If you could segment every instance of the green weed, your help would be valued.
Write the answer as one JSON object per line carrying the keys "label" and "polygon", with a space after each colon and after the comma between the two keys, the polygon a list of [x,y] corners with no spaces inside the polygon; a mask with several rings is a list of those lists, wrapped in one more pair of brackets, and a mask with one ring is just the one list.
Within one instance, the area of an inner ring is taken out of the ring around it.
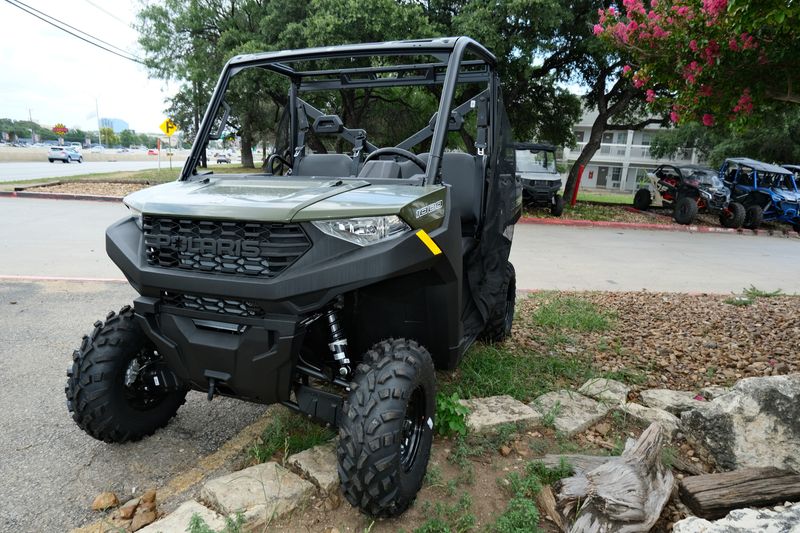
{"label": "green weed", "polygon": [[537,533],[541,531],[538,525],[540,518],[537,506],[533,501],[527,498],[514,497],[509,503],[506,509],[497,519],[491,530],[500,533]]}
{"label": "green weed", "polygon": [[220,530],[214,530],[196,513],[193,514],[186,530],[190,533],[239,533],[243,531],[243,527],[245,522],[245,518],[242,512],[237,512],[232,519],[229,515],[225,517],[225,526]]}
{"label": "green weed", "polygon": [[735,296],[725,299],[724,303],[735,306],[740,306],[742,307],[751,305],[754,303],[753,300],[746,296]]}
{"label": "green weed", "polygon": [[459,396],[457,392],[453,392],[449,396],[441,393],[437,394],[436,403],[435,430],[439,435],[448,436],[455,434],[466,435],[467,431],[466,418],[470,410],[459,402]]}
{"label": "green weed", "polygon": [[774,291],[767,291],[761,290],[751,285],[750,287],[743,290],[743,294],[747,297],[751,299],[762,298],[769,298],[783,295],[781,288]]}
{"label": "green weed", "polygon": [[283,463],[288,456],[331,440],[335,436],[334,432],[315,423],[302,416],[289,411],[282,410],[277,412],[269,424],[264,430],[258,442],[251,447],[249,451],[251,458],[259,463],[268,461],[274,457],[277,453],[281,453],[280,459]]}
{"label": "green weed", "polygon": [[437,502],[434,506],[428,502],[424,502],[423,507],[423,514],[430,517],[419,527],[414,530],[414,533],[464,533],[473,529],[476,524],[476,519],[474,515],[471,511],[472,500],[468,493],[464,492],[461,496],[458,501],[452,504],[448,504],[441,502]]}
{"label": "green weed", "polygon": [[544,300],[534,312],[531,317],[535,325],[546,328],[550,328],[556,331],[570,330],[583,332],[606,331],[611,327],[613,316],[600,310],[592,303],[584,299],[572,296],[555,293],[544,293],[534,296]]}

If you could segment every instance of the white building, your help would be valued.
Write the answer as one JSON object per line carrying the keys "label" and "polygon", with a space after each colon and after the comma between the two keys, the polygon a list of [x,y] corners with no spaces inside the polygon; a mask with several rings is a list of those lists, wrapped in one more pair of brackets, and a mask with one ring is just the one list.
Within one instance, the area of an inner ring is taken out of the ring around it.
{"label": "white building", "polygon": [[[692,149],[684,150],[671,159],[654,159],[649,152],[650,144],[655,134],[662,128],[657,125],[651,125],[642,130],[610,131],[603,133],[601,146],[584,170],[581,182],[580,189],[595,189],[622,192],[631,192],[636,190],[637,175],[645,171],[654,170],[659,164],[671,162],[677,164],[695,164],[699,163],[696,151]],[[563,158],[570,166],[574,163],[588,140],[593,122],[597,116],[597,111],[587,111],[574,128],[577,144],[573,150],[565,146]]]}

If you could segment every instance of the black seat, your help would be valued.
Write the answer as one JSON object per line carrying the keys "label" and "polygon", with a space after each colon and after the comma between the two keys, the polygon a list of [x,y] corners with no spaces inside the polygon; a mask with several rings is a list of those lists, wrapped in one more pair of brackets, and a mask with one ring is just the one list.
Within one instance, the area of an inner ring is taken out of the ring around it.
{"label": "black seat", "polygon": [[[451,199],[454,211],[460,215],[463,236],[473,236],[477,225],[480,220],[484,186],[481,158],[462,152],[444,152],[442,159],[441,168],[443,182],[451,185]],[[427,162],[429,154],[424,153],[419,156]]]}
{"label": "black seat", "polygon": [[302,157],[295,161],[293,172],[294,175],[307,176],[316,176],[347,177],[351,175],[353,160],[348,155],[344,154],[332,153],[334,154],[309,154]]}

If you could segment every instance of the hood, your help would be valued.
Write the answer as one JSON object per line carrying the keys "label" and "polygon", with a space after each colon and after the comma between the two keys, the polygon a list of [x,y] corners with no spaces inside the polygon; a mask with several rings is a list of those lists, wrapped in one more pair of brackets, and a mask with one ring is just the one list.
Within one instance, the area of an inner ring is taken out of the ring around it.
{"label": "hood", "polygon": [[772,189],[773,194],[781,199],[781,201],[792,202],[796,203],[800,202],[800,193],[795,191],[791,191],[780,189]]}
{"label": "hood", "polygon": [[334,178],[328,180],[282,177],[229,177],[210,177],[197,181],[178,181],[160,185],[138,191],[125,197],[124,204],[145,214],[221,219],[284,222],[391,214],[399,213],[402,208],[412,203],[416,203],[442,186],[372,185],[366,181],[354,179],[341,180]]}
{"label": "hood", "polygon": [[531,172],[517,171],[517,174],[524,180],[545,180],[552,181],[561,180],[561,175],[556,172]]}

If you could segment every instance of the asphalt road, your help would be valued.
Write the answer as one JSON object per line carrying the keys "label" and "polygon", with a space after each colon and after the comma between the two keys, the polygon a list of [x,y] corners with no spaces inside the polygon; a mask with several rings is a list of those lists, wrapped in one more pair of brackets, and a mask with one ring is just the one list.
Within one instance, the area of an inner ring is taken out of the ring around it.
{"label": "asphalt road", "polygon": [[[50,163],[46,161],[40,162],[0,162],[0,182],[23,180],[31,180],[41,178],[56,178],[86,174],[103,173],[122,171],[134,171],[158,168],[158,163],[154,156],[153,161],[126,161],[104,162],[85,162],[81,163],[73,162],[67,164],[59,162]],[[169,161],[162,158],[162,168],[169,168]],[[173,167],[181,168],[183,161],[173,161]]]}
{"label": "asphalt road", "polygon": [[[752,285],[765,290],[781,289],[790,293],[800,292],[800,278],[797,274],[797,266],[800,262],[800,238],[786,237],[567,227],[517,224],[511,258],[516,268],[518,289],[617,290],[730,293]],[[15,253],[0,253],[0,276],[42,276],[121,279],[121,274],[105,255],[104,230],[109,224],[127,214],[126,208],[120,204],[73,201],[0,198],[0,250],[13,250]]]}
{"label": "asphalt road", "polygon": [[64,398],[65,373],[72,351],[97,320],[131,300],[133,292],[126,284],[104,283],[49,282],[44,283],[0,282],[0,404],[3,410],[3,429],[0,433],[0,481],[0,532],[60,532],[95,521],[102,515],[89,510],[93,499],[100,491],[113,490],[123,499],[151,487],[160,489],[172,479],[215,451],[243,428],[258,419],[265,407],[229,399],[217,398],[209,404],[201,393],[191,393],[168,427],[141,442],[116,445],[96,441],[81,431],[68,415]]}

